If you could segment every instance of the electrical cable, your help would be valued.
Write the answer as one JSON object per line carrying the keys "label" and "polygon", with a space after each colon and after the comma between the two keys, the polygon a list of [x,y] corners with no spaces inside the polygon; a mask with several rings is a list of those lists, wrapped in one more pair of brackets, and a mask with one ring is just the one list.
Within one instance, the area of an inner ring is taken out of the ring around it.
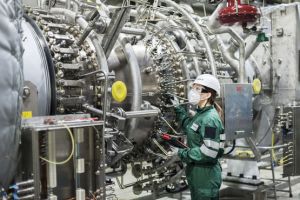
{"label": "electrical cable", "polygon": [[75,146],[74,138],[72,132],[69,127],[65,124],[62,124],[67,130],[71,139],[72,149],[70,154],[67,158],[66,160],[57,162],[56,161],[52,161],[42,157],[39,158],[49,163],[56,165],[62,165],[66,163],[73,157]]}
{"label": "electrical cable", "polygon": [[226,153],[224,153],[224,155],[228,155],[234,151],[236,144],[236,140],[233,140],[233,143],[231,149]]}

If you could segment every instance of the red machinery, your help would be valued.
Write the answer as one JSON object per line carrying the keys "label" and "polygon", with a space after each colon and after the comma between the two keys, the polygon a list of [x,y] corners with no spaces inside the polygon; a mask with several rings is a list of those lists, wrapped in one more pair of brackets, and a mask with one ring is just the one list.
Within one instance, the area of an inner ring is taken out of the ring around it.
{"label": "red machinery", "polygon": [[248,23],[252,23],[256,21],[260,16],[260,14],[258,11],[257,7],[247,4],[241,4],[240,0],[227,0],[227,7],[224,8],[220,10],[218,20],[219,20],[221,24],[232,24],[237,23],[237,22],[242,24],[245,25]]}

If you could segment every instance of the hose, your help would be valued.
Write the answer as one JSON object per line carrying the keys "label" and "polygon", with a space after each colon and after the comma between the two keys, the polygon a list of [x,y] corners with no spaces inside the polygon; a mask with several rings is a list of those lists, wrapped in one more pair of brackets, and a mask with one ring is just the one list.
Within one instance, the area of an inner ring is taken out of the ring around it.
{"label": "hose", "polygon": [[230,150],[226,153],[224,153],[224,155],[228,155],[232,153],[234,150],[236,146],[236,140],[233,140],[233,144]]}
{"label": "hose", "polygon": [[70,129],[67,125],[63,124],[63,125],[67,130],[71,139],[72,149],[70,154],[67,158],[66,160],[57,162],[56,161],[52,161],[42,157],[39,158],[51,164],[58,165],[62,165],[66,163],[73,157],[75,145],[74,138],[72,133]]}
{"label": "hose", "polygon": [[[142,82],[140,70],[137,58],[136,57],[131,44],[130,43],[126,43],[125,38],[120,37],[122,38],[119,39],[121,45],[123,49],[124,54],[127,60],[130,72],[130,76],[132,81],[132,92],[133,94],[132,99],[131,110],[133,111],[137,111],[141,109],[142,99]],[[130,126],[128,132],[129,133],[130,133],[136,129],[138,123],[138,119],[131,119],[130,122]]]}

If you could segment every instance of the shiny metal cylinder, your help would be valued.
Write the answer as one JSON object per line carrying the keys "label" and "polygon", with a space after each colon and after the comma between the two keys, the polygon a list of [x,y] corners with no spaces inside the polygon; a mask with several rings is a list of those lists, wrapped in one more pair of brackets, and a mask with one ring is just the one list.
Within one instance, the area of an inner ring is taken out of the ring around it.
{"label": "shiny metal cylinder", "polygon": [[136,118],[149,117],[153,117],[158,116],[159,112],[159,110],[141,110],[139,111],[129,111],[124,113],[124,117],[127,119]]}

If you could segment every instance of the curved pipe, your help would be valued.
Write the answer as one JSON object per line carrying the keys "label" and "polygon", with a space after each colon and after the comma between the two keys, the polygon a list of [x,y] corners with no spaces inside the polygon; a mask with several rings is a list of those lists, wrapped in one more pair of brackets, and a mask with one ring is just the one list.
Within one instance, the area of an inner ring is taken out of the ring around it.
{"label": "curved pipe", "polygon": [[211,48],[205,35],[202,29],[189,13],[181,7],[176,3],[170,0],[161,0],[159,1],[167,4],[173,7],[183,14],[188,20],[195,28],[197,32],[200,36],[202,40],[207,51],[209,62],[210,60],[211,70],[213,75],[216,76],[216,67],[214,57]]}
{"label": "curved pipe", "polygon": [[217,35],[216,37],[219,48],[223,56],[223,57],[228,64],[232,67],[237,74],[239,74],[238,63],[238,61],[232,58],[231,55],[231,54],[226,47],[226,46],[220,37],[220,36]]}
{"label": "curved pipe", "polygon": [[[129,66],[132,83],[133,86],[132,97],[131,111],[135,111],[140,110],[142,101],[142,86],[141,75],[139,65],[133,49],[131,44],[130,43],[126,43],[123,39],[119,38],[122,47]],[[136,118],[130,120],[130,126],[128,132],[129,134],[136,128],[138,119]]]}
{"label": "curved pipe", "polygon": [[245,69],[245,44],[244,40],[240,37],[240,35],[235,32],[232,28],[227,28],[220,27],[220,28],[213,30],[211,30],[212,33],[217,34],[227,33],[229,34],[238,42],[239,46],[239,64],[238,69],[235,63],[235,61],[229,54],[229,52],[224,49],[225,46],[222,40],[218,37],[217,38],[217,39],[221,46],[221,51],[224,52],[224,57],[233,68],[237,71],[238,71],[238,82],[240,83],[244,83],[246,82]]}
{"label": "curved pipe", "polygon": [[[256,41],[256,38],[251,40],[251,39],[246,40],[247,37],[244,37],[245,35],[238,34],[245,40],[246,47],[245,45],[245,60],[247,60],[253,52],[258,46],[260,43]],[[232,42],[231,42],[230,46],[227,48],[230,53],[231,53],[231,57],[235,59],[236,60],[238,59],[234,58],[234,54],[238,49],[237,45]]]}
{"label": "curved pipe", "polygon": [[143,38],[140,39],[143,39],[146,35],[146,34],[145,30],[141,29],[134,28],[130,27],[124,27],[121,29],[121,33],[129,34],[134,35],[139,35]]}
{"label": "curved pipe", "polygon": [[256,61],[253,56],[250,56],[250,62],[252,62],[252,65],[251,66],[253,69],[257,78],[261,80],[262,80],[262,76],[260,71],[259,70],[258,65]]}
{"label": "curved pipe", "polygon": [[220,10],[226,6],[227,2],[228,1],[222,1],[217,7],[214,11],[211,16],[208,17],[208,19],[207,26],[211,29],[216,29],[220,27],[221,25],[217,19],[218,19],[219,14]]}
{"label": "curved pipe", "polygon": [[67,23],[74,24],[76,23],[76,18],[77,14],[74,12],[70,10],[68,10],[64,8],[51,8],[50,11],[50,13],[60,15],[64,15],[66,17],[65,20]]}
{"label": "curved pipe", "polygon": [[[184,41],[188,50],[193,53],[196,53],[195,50],[192,45],[188,39],[186,35],[182,30],[178,30],[179,36],[182,41]],[[192,59],[193,59],[195,70],[198,76],[199,75],[201,74],[200,66],[199,68],[199,63],[197,58],[193,57]],[[155,12],[156,16],[162,19],[167,19],[167,16],[166,16],[161,13]],[[178,26],[177,25],[173,20],[168,20],[169,23],[174,26]],[[190,77],[186,75],[186,78]]]}
{"label": "curved pipe", "polygon": [[104,50],[103,49],[100,42],[95,34],[91,33],[90,36],[89,36],[95,48],[95,49],[97,56],[97,61],[99,66],[100,64],[100,68],[104,71],[108,73],[109,71],[108,65]]}

